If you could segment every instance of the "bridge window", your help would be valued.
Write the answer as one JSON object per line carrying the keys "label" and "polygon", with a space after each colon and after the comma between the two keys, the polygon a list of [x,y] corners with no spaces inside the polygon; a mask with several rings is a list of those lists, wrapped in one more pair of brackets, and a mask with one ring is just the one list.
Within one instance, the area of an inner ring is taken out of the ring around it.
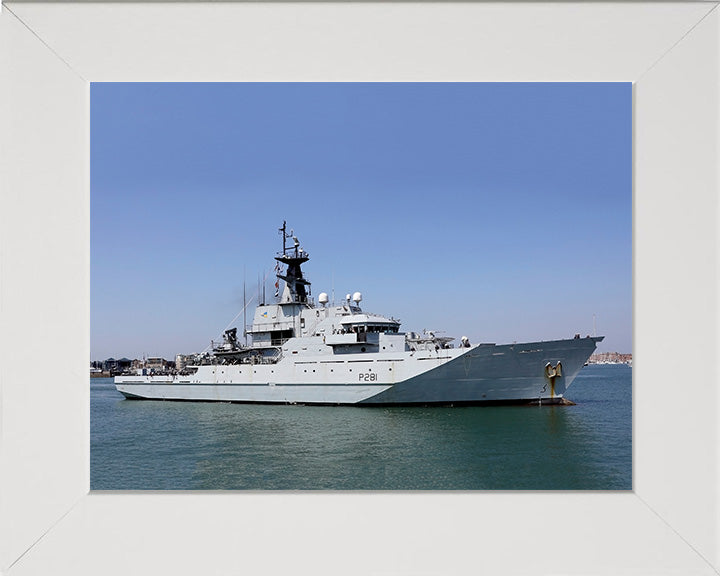
{"label": "bridge window", "polygon": [[270,332],[271,340],[271,346],[277,346],[282,345],[284,342],[293,337],[293,329],[288,329],[286,330],[278,330]]}
{"label": "bridge window", "polygon": [[358,334],[365,333],[398,333],[398,325],[394,324],[356,324],[354,325],[350,325],[345,329],[349,332],[353,332]]}

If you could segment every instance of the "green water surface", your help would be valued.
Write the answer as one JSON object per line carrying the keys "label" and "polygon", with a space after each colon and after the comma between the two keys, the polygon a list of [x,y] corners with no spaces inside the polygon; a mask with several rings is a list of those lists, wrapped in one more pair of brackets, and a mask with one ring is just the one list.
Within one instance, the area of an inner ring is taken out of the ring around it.
{"label": "green water surface", "polygon": [[632,369],[623,365],[586,366],[566,394],[576,406],[442,407],[383,408],[286,406],[125,400],[115,389],[111,379],[91,379],[91,490],[569,490],[628,490],[632,489],[631,440]]}

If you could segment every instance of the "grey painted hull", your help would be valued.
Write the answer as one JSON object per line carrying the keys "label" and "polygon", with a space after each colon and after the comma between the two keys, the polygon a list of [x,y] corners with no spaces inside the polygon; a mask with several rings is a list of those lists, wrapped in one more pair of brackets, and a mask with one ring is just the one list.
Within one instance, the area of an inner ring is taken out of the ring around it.
{"label": "grey painted hull", "polygon": [[348,405],[429,404],[470,404],[532,402],[552,403],[560,401],[601,338],[585,338],[506,345],[483,344],[470,348],[443,349],[431,352],[373,353],[336,355],[322,354],[283,359],[275,365],[202,366],[194,376],[116,377],[116,388],[128,398],[259,403],[282,403]]}
{"label": "grey painted hull", "polygon": [[[402,404],[530,402],[539,401],[549,403],[558,402],[596,347],[593,339],[581,339],[498,346],[492,345],[475,347],[462,356],[434,369],[402,382],[364,401],[369,404],[397,403]],[[554,367],[561,362],[563,375],[553,378],[547,377],[547,363]]]}

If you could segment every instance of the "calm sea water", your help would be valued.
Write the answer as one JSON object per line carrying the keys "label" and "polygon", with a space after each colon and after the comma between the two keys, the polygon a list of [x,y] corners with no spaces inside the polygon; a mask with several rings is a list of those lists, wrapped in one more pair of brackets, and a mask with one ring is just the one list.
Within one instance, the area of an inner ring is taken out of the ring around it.
{"label": "calm sea water", "polygon": [[578,405],[533,407],[377,408],[288,406],[148,401],[127,401],[114,387],[112,379],[91,379],[91,489],[96,490],[264,490],[631,490],[631,415],[632,369],[623,365],[585,366],[566,396]]}

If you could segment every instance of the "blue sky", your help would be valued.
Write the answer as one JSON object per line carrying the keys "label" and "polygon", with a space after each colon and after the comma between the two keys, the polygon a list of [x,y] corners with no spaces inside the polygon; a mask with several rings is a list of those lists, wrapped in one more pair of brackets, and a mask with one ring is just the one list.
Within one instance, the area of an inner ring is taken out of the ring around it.
{"label": "blue sky", "polygon": [[[607,336],[599,351],[632,352],[631,83],[494,83],[329,83],[246,83],[226,84],[92,83],[91,92],[91,358],[165,356],[204,350],[242,308],[243,278],[250,298],[263,274],[271,272],[281,243],[277,230],[285,219],[312,258],[304,267],[314,295],[335,289],[336,301],[349,292],[362,291],[364,309],[401,319],[405,330],[433,329],[458,338],[466,334],[473,343],[544,340],[592,334],[594,314],[598,333]],[[272,275],[268,280],[268,301],[272,295]]]}

